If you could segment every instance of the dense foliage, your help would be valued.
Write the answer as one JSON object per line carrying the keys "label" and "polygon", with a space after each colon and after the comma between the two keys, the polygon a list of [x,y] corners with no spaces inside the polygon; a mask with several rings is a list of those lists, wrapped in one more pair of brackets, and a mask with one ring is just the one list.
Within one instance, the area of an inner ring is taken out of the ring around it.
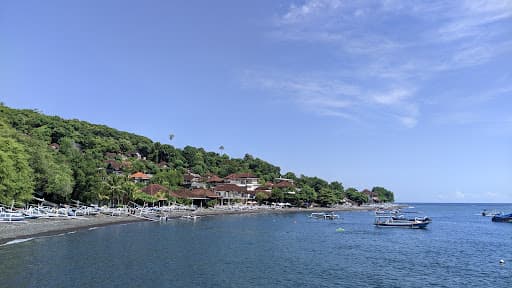
{"label": "dense foliage", "polygon": [[[56,202],[66,202],[74,200],[90,203],[109,202],[113,204],[139,200],[148,201],[158,198],[141,192],[142,185],[134,183],[128,179],[127,175],[139,171],[152,174],[151,184],[159,184],[172,190],[180,189],[183,182],[183,175],[188,171],[202,175],[213,174],[224,177],[232,173],[249,172],[260,178],[261,184],[283,177],[294,181],[294,188],[274,188],[271,195],[259,192],[255,199],[261,202],[265,201],[288,202],[298,205],[307,205],[315,202],[324,205],[331,205],[339,202],[345,198],[360,204],[370,200],[354,188],[345,190],[340,182],[328,182],[317,177],[297,176],[291,172],[281,175],[280,168],[248,154],[241,159],[233,158],[223,153],[224,147],[219,147],[221,154],[190,146],[179,149],[170,145],[152,141],[145,137],[121,131],[102,125],[96,125],[77,120],[66,120],[56,116],[48,116],[33,110],[24,110],[12,109],[0,104],[0,203],[7,204],[13,201],[22,203],[28,201],[35,195]],[[381,187],[376,187],[371,191],[376,193],[381,201],[393,201],[393,193]],[[120,173],[115,174],[107,172],[115,166],[119,166]],[[173,139],[174,135],[170,134],[169,139]]]}

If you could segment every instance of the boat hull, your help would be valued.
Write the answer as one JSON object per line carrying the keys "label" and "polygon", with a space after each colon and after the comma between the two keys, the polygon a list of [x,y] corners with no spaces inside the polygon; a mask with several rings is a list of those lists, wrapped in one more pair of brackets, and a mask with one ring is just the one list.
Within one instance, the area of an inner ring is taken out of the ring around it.
{"label": "boat hull", "polygon": [[508,214],[506,215],[496,215],[491,218],[492,222],[501,222],[512,223],[512,214]]}
{"label": "boat hull", "polygon": [[424,222],[420,223],[375,223],[375,226],[380,227],[393,227],[400,228],[419,229],[425,229],[429,223],[430,222]]}

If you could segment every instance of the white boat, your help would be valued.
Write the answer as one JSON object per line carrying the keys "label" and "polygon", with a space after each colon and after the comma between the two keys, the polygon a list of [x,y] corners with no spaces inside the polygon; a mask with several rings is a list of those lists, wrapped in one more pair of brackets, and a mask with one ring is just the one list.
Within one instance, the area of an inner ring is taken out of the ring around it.
{"label": "white boat", "polygon": [[195,220],[201,218],[201,216],[197,215],[184,215],[180,218],[184,219]]}
{"label": "white boat", "polygon": [[334,212],[327,213],[325,212],[317,212],[315,213],[311,213],[310,218],[320,219],[331,220],[337,219],[341,218],[338,216],[340,215],[334,214]]}
{"label": "white boat", "polygon": [[25,216],[21,213],[17,212],[13,212],[5,210],[3,207],[0,207],[0,222],[7,222],[20,221],[25,220]]}
{"label": "white boat", "polygon": [[502,212],[495,209],[491,210],[484,209],[481,214],[483,216],[490,217],[494,217],[494,216],[503,214]]}
{"label": "white boat", "polygon": [[407,219],[390,215],[385,215],[383,216],[376,216],[375,219],[374,225],[378,227],[395,227],[402,228],[421,229],[426,228],[427,225],[431,223],[430,218],[426,217],[416,217],[412,219]]}

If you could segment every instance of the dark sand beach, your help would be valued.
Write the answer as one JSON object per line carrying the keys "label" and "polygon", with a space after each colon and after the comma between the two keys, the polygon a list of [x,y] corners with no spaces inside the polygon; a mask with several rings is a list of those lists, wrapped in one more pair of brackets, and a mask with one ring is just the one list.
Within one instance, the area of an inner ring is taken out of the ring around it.
{"label": "dark sand beach", "polygon": [[[95,216],[89,216],[69,218],[34,219],[18,222],[4,222],[0,223],[0,245],[15,240],[54,235],[74,231],[117,224],[123,224],[144,221],[148,221],[131,215],[111,216],[100,214]],[[328,208],[316,207],[314,208],[291,208],[269,209],[220,210],[212,209],[199,209],[195,211],[174,211],[169,214],[167,218],[171,220],[179,218],[185,215],[210,216],[220,215],[237,214],[277,213],[283,213],[304,212],[308,213],[322,211],[364,211],[375,209],[371,207],[344,207]]]}

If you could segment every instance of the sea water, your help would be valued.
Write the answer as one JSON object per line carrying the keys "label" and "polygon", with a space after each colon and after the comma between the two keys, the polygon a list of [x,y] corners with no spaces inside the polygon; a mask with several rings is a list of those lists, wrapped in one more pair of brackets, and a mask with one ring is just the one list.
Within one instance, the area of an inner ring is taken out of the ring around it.
{"label": "sea water", "polygon": [[[491,223],[491,218],[479,215],[483,209],[496,209],[512,212],[512,205],[484,204],[413,204],[420,213],[409,216],[429,215],[434,221],[425,229],[379,228],[372,225],[375,216],[370,212],[336,212],[343,218],[336,220],[321,220],[309,218],[307,213],[243,215],[231,215],[204,217],[194,221],[178,219],[163,223],[137,223],[111,226],[52,237],[47,237],[0,247],[0,287],[296,287],[510,287],[512,283],[512,223]],[[505,260],[503,265],[498,262]]]}

